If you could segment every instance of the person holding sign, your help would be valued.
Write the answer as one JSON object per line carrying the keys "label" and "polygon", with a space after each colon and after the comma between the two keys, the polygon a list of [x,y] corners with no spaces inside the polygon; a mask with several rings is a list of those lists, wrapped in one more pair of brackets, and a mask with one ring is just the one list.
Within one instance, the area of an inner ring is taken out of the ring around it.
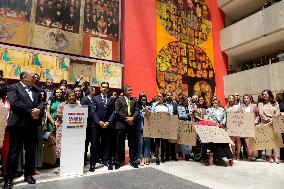
{"label": "person holding sign", "polygon": [[[191,121],[192,116],[192,112],[190,111],[189,102],[188,104],[188,99],[184,96],[183,96],[180,101],[180,105],[177,107],[178,113],[178,117],[180,120]],[[192,151],[192,146],[183,144],[181,145],[182,153],[184,154],[186,162],[187,161],[189,161],[189,157],[192,156],[193,156]]]}
{"label": "person holding sign", "polygon": [[[240,100],[238,99],[236,99],[234,95],[229,95],[228,98],[228,103],[225,107],[226,113],[238,113],[240,105],[238,104],[240,103],[235,103]],[[240,160],[241,146],[241,144],[240,137],[231,136],[231,138],[235,145],[233,145],[231,146],[233,153],[233,154],[236,159],[236,160]]]}
{"label": "person holding sign", "polygon": [[[115,111],[115,103],[113,98],[107,96],[109,91],[109,82],[102,82],[100,88],[101,94],[94,97],[92,101],[91,108],[92,116],[93,120],[93,124],[91,128],[92,135],[91,136],[91,152],[90,167],[89,171],[94,173],[96,163],[99,156],[100,150],[102,148],[103,156],[102,161],[104,165],[110,170],[112,170],[112,166],[109,163],[110,156],[111,138],[111,125],[114,119],[115,114],[114,109]],[[99,141],[102,143],[99,145]]]}
{"label": "person holding sign", "polygon": [[[165,102],[165,94],[163,93],[158,93],[157,96],[157,103],[153,103],[152,108],[151,107],[152,112],[158,112],[170,114],[170,111],[166,103]],[[164,163],[165,163],[165,159],[164,154],[165,156],[166,145],[167,139],[156,138],[155,141],[155,149],[156,165],[160,165],[159,153],[160,147],[161,145],[161,162]]]}
{"label": "person holding sign", "polygon": [[[264,90],[262,93],[262,102],[260,102],[258,106],[259,108],[259,114],[261,119],[261,123],[264,124],[269,124],[272,128],[272,118],[280,115],[280,111],[278,103],[276,102],[272,93],[270,90]],[[266,149],[266,155],[270,163],[279,163],[278,156],[279,154],[280,156],[280,149],[278,148],[274,148],[273,151],[273,156],[272,153],[272,149]]]}
{"label": "person holding sign", "polygon": [[[259,118],[258,109],[256,104],[252,104],[251,101],[251,96],[246,94],[243,97],[243,103],[240,107],[239,113],[254,113],[255,117],[255,124],[257,125],[259,122]],[[251,149],[250,144],[252,142],[252,138],[245,138],[246,151],[248,152],[248,160],[255,161],[258,155],[258,151],[256,150]]]}
{"label": "person holding sign", "polygon": [[[233,159],[232,161],[233,156],[228,143],[213,143],[211,147],[212,150],[213,148],[213,153],[215,162],[219,165],[228,166],[232,166],[233,164]],[[226,123],[226,113],[224,108],[222,107],[220,107],[220,103],[219,99],[215,98],[212,101],[212,107],[207,109],[207,114],[209,118],[209,120],[214,122],[218,124],[220,128],[224,128],[224,126]]]}

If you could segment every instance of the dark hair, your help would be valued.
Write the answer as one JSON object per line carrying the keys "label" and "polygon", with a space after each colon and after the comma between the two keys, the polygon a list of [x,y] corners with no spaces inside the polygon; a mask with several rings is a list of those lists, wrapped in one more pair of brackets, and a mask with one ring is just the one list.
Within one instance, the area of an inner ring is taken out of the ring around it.
{"label": "dark hair", "polygon": [[24,77],[27,73],[27,71],[22,71],[20,75],[20,79],[23,79]]}
{"label": "dark hair", "polygon": [[[263,96],[263,93],[266,92],[268,93],[269,97],[269,102],[273,105],[277,104],[276,103],[275,98],[274,100],[274,95],[273,94],[270,90],[266,89],[267,90],[262,91],[261,96]],[[262,97],[262,102],[265,103],[264,99]]]}
{"label": "dark hair", "polygon": [[182,96],[180,99],[180,106],[187,107],[188,107],[188,100],[186,96]]}
{"label": "dark hair", "polygon": [[101,88],[103,84],[104,84],[108,85],[108,89],[109,87],[109,83],[104,81],[102,82],[101,83]]}
{"label": "dark hair", "polygon": [[83,83],[84,85],[89,87],[90,85],[91,84],[87,81],[84,81]]}
{"label": "dark hair", "polygon": [[93,90],[96,90],[92,87],[87,87],[87,89],[85,93],[85,96],[89,95]]}
{"label": "dark hair", "polygon": [[54,89],[52,94],[49,99],[50,101],[50,105],[52,105],[56,100],[56,92],[57,90],[61,90],[62,91],[62,95],[60,99],[58,99],[62,102],[66,101],[65,100],[65,96],[64,98],[63,92],[60,88],[59,86],[58,88],[56,88]]}
{"label": "dark hair", "polygon": [[[41,101],[46,102],[46,99],[47,95],[46,91],[42,90],[40,90],[40,93]],[[45,94],[44,95],[42,99],[41,93]]]}
{"label": "dark hair", "polygon": [[7,89],[6,84],[2,83],[0,83],[0,98],[2,98],[6,96],[7,94]]}
{"label": "dark hair", "polygon": [[138,104],[140,109],[143,109],[142,104],[142,98],[146,98],[146,105],[148,105],[148,100],[146,94],[141,94],[143,95],[139,95]]}
{"label": "dark hair", "polygon": [[63,79],[60,81],[60,85],[63,85],[61,84],[65,83],[67,84],[67,80]]}
{"label": "dark hair", "polygon": [[3,70],[0,70],[0,74],[3,74]]}
{"label": "dark hair", "polygon": [[122,88],[124,94],[126,91],[128,90],[126,89],[130,89],[132,88],[128,85],[124,85]]}

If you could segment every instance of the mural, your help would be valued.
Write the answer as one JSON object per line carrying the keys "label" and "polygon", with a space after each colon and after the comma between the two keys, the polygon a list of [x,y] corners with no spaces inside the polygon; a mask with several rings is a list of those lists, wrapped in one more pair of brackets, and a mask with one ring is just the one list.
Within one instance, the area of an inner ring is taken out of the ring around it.
{"label": "mural", "polygon": [[34,0],[0,0],[0,42],[8,43],[26,46],[55,51],[97,58],[119,62],[120,58],[120,0]]}
{"label": "mural", "polygon": [[164,92],[171,91],[177,98],[178,93],[182,92],[189,95],[200,95],[206,98],[211,97],[215,92],[215,79],[214,66],[213,43],[211,29],[211,19],[209,10],[206,4],[203,0],[157,0],[157,12],[158,16],[157,25],[157,57],[156,61],[157,73],[157,80],[159,91]]}
{"label": "mural", "polygon": [[102,0],[98,1],[86,0],[85,2],[84,15],[84,24],[83,28],[84,36],[84,42],[83,51],[83,55],[102,59],[118,61],[120,60],[119,53],[119,47],[120,37],[119,30],[119,12],[120,0]]}
{"label": "mural", "polygon": [[36,53],[28,51],[3,48],[0,47],[0,70],[3,70],[4,74],[4,78],[19,79],[20,73],[24,70],[30,70],[37,73],[41,76],[41,81],[44,81],[49,78],[53,79],[55,83],[59,83],[63,79],[67,80],[69,83],[73,83],[81,75],[86,76],[82,79],[89,82],[94,86],[99,86],[102,81],[107,81],[110,83],[110,87],[115,88],[121,88],[122,80],[122,67],[119,65],[109,64],[105,64],[101,62],[90,62],[60,57],[42,53]]}
{"label": "mural", "polygon": [[25,46],[29,45],[29,37],[31,28],[31,24],[30,22],[31,18],[32,0],[19,1],[17,0],[1,0],[0,3],[0,42],[2,42],[21,45],[25,45]]}

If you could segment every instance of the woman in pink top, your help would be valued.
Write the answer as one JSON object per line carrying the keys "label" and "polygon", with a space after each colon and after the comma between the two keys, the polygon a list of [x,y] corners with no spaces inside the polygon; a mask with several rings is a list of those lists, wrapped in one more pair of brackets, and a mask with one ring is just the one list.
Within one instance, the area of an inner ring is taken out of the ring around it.
{"label": "woman in pink top", "polygon": [[[259,123],[260,117],[259,119],[259,114],[258,109],[256,104],[252,104],[251,101],[251,96],[246,94],[243,97],[243,103],[240,107],[239,113],[254,113],[255,117],[255,124],[257,125]],[[248,153],[248,160],[255,161],[258,155],[258,151],[256,150],[251,149],[249,144],[252,142],[252,138],[245,138],[245,146]]]}
{"label": "woman in pink top", "polygon": [[[272,119],[275,115],[276,116],[280,115],[280,111],[278,103],[276,102],[272,93],[270,90],[264,90],[262,93],[262,102],[260,102],[258,106],[259,110],[259,114],[261,119],[261,123],[264,124],[269,124],[272,128]],[[272,149],[266,149],[266,154],[267,158],[270,163],[279,163],[278,158],[278,157],[280,154],[280,149],[278,148],[273,148],[273,152],[272,154]]]}

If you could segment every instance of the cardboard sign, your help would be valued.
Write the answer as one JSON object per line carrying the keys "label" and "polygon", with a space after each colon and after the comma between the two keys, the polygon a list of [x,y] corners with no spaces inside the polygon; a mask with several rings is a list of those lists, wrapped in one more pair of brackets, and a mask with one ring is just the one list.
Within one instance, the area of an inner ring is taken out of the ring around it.
{"label": "cardboard sign", "polygon": [[198,135],[202,143],[229,143],[233,145],[234,145],[233,141],[232,141],[227,132],[223,129],[218,127],[212,126],[202,126],[196,125],[195,128],[196,132]]}
{"label": "cardboard sign", "polygon": [[248,137],[255,137],[255,117],[253,113],[228,113],[227,116],[227,132],[229,136]]}
{"label": "cardboard sign", "polygon": [[284,147],[283,141],[282,137],[280,133],[274,133],[273,129],[271,126],[267,125],[258,125],[256,126],[255,137],[251,144],[252,148],[256,150],[262,150],[275,148],[279,148]]}
{"label": "cardboard sign", "polygon": [[170,139],[177,139],[177,131],[176,126],[177,128],[176,122],[172,122],[174,121],[171,115],[163,113],[152,113],[152,112],[148,114],[145,114],[144,125],[143,133],[143,137],[157,138]]}
{"label": "cardboard sign", "polygon": [[284,133],[284,115],[282,115],[280,116],[274,117],[273,120],[273,128],[275,133]]}
{"label": "cardboard sign", "polygon": [[5,130],[7,123],[8,109],[6,108],[1,107],[0,110],[0,146],[3,146],[3,142],[4,138]]}
{"label": "cardboard sign", "polygon": [[194,124],[194,122],[188,121],[178,120],[178,118],[174,118],[172,119],[176,122],[177,128],[177,139],[176,143],[180,144],[184,144],[194,146],[196,146],[197,135],[195,131]]}

